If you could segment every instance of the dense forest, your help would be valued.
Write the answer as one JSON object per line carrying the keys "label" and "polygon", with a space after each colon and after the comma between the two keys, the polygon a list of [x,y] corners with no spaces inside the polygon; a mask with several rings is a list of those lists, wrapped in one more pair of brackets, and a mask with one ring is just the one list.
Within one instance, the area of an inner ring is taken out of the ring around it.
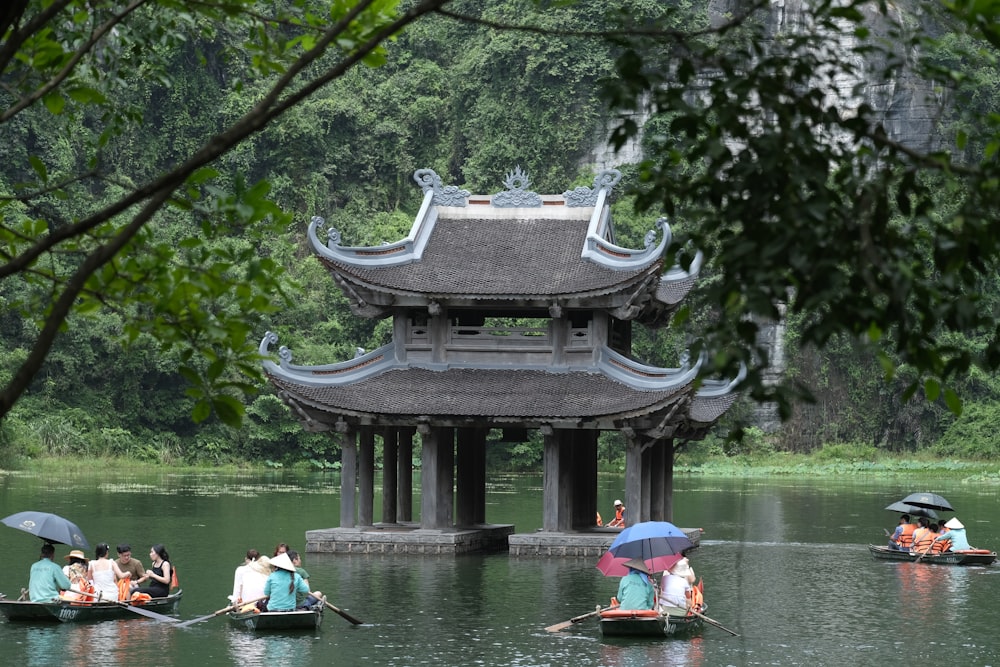
{"label": "dense forest", "polygon": [[[529,0],[464,3],[480,22],[430,14],[385,43],[381,66],[352,68],[214,163],[217,196],[195,207],[164,207],[136,243],[152,263],[161,249],[181,250],[169,260],[190,270],[187,280],[206,264],[249,267],[277,280],[280,307],[262,309],[241,334],[252,347],[271,329],[302,363],[331,363],[389,342],[390,324],[354,318],[336,286],[307,249],[304,232],[311,216],[322,215],[350,245],[373,245],[405,236],[423,194],[410,178],[416,169],[433,168],[448,182],[480,194],[500,191],[504,175],[517,165],[525,169],[536,192],[557,193],[592,182],[594,170],[588,160],[617,114],[609,108],[607,80],[615,78],[625,48],[620,41],[587,36],[610,25],[601,3],[570,3],[556,12]],[[224,463],[244,461],[336,467],[339,444],[327,434],[307,434],[263,381],[244,399],[243,427],[232,428],[216,415],[198,415],[196,381],[181,371],[185,352],[156,340],[132,321],[161,316],[146,300],[104,306],[70,316],[29,388],[0,424],[0,445],[13,456],[65,455],[114,456],[165,463]],[[30,217],[56,210],[66,219],[85,216],[82,200],[111,200],[126,184],[142,182],[179,160],[234,119],[238,109],[266,93],[266,80],[245,75],[255,54],[242,50],[244,35],[218,30],[210,40],[193,33],[145,42],[173,73],[169,79],[147,71],[135,53],[118,106],[142,121],[129,133],[109,133],[99,118],[84,113],[53,115],[51,107],[38,105],[8,122],[0,151],[0,192],[16,192],[36,154],[52,173],[100,172],[102,177],[32,199]],[[792,313],[785,322],[784,375],[808,387],[814,401],[800,401],[778,430],[767,435],[752,427],[741,441],[724,437],[733,424],[753,425],[756,403],[747,395],[708,441],[689,445],[731,454],[774,449],[808,452],[827,444],[853,443],[896,452],[920,451],[987,458],[998,455],[994,434],[1000,424],[1000,380],[974,367],[953,385],[964,401],[959,415],[934,396],[911,396],[916,373],[901,363],[890,376],[873,352],[850,336],[834,335],[823,349],[796,346],[803,320]],[[952,97],[936,125],[942,137],[975,136],[971,123],[1000,112],[1000,82],[991,61],[965,58],[967,35],[940,22],[944,36],[931,56],[964,69],[964,88]],[[41,315],[25,307],[44,295],[44,283],[5,281],[0,288],[0,376],[10,377],[28,354]],[[635,357],[668,367],[716,310],[695,292],[688,317],[674,329],[636,331]],[[541,442],[494,443],[488,448],[493,469],[528,470],[540,467]],[[634,195],[615,202],[616,223],[623,245],[637,246],[657,215],[637,209]],[[142,284],[142,267],[129,267],[135,290],[178,301],[188,298],[183,281]],[[685,10],[674,14],[678,29],[707,24],[707,3],[669,3]],[[663,3],[634,1],[620,4],[635,26],[660,16]],[[198,298],[211,293],[212,309],[221,314],[240,308],[232,293],[214,287],[207,276]],[[243,199],[266,200],[271,214],[246,222],[233,213]],[[981,307],[997,310],[1000,287],[995,276],[983,283]],[[600,457],[613,465],[623,452],[614,433],[602,439]],[[991,332],[979,338],[948,333],[955,348],[980,349]],[[651,124],[641,139],[651,151],[672,129]],[[639,185],[640,167],[623,163],[626,184]],[[125,264],[99,278],[111,282],[126,274]],[[535,26],[537,31],[503,29],[513,23]],[[99,146],[100,164],[87,161],[94,146]],[[701,280],[711,285],[715,269],[708,266]]]}

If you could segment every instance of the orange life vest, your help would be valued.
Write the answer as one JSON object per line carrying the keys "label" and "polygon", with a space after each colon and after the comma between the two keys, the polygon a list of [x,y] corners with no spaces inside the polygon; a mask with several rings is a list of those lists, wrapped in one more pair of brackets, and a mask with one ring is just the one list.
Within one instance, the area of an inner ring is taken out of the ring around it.
{"label": "orange life vest", "polygon": [[117,581],[118,595],[118,601],[128,601],[131,596],[131,592],[130,588],[131,582],[131,575],[125,575],[127,576]]}
{"label": "orange life vest", "polygon": [[913,532],[913,542],[911,547],[911,551],[918,552],[922,552],[929,548],[935,536],[936,535],[926,528],[920,528]]}
{"label": "orange life vest", "polygon": [[689,600],[689,616],[691,610],[695,611],[700,613],[703,608],[704,602],[704,592],[703,580],[699,580],[699,583],[691,588],[687,593]]}
{"label": "orange life vest", "polygon": [[912,546],[914,533],[917,527],[916,524],[908,523],[903,525],[902,531],[898,540],[898,544],[902,549],[906,549]]}

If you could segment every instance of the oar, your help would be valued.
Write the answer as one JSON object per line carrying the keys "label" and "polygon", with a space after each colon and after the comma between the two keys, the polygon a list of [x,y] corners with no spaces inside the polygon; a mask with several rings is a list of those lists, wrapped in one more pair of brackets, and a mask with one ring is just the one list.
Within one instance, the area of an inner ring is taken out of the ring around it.
{"label": "oar", "polygon": [[733,631],[723,626],[718,622],[696,611],[692,610],[688,610],[692,614],[700,618],[706,622],[732,635],[733,636],[738,637],[739,635]]}
{"label": "oar", "polygon": [[148,610],[136,605],[132,605],[128,602],[110,599],[104,599],[97,595],[71,589],[70,590],[74,593],[80,594],[94,599],[99,602],[112,602],[132,612],[157,620],[161,622],[178,623],[178,619],[167,616]]}
{"label": "oar", "polygon": [[600,614],[600,612],[618,608],[616,604],[602,609],[603,608],[599,608],[592,612],[575,617],[563,622],[546,627],[545,630],[549,632],[557,632],[566,629],[574,624],[586,619]]}
{"label": "oar", "polygon": [[185,627],[204,621],[249,604],[253,604],[259,601],[267,598],[267,596],[263,596],[256,599],[246,601],[232,604],[211,614],[178,623],[175,627]]}
{"label": "oar", "polygon": [[360,625],[364,623],[350,615],[346,612],[340,609],[329,602],[324,598],[323,600],[323,604],[330,609],[342,617],[349,622],[355,625]]}

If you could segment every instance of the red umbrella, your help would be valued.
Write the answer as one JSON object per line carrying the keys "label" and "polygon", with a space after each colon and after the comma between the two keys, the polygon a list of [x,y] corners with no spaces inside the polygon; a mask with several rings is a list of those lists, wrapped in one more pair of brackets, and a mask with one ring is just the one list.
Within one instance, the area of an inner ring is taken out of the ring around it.
{"label": "red umbrella", "polygon": [[[597,561],[596,568],[606,576],[625,577],[628,573],[628,569],[624,564],[634,559],[630,557],[616,557],[612,552],[608,551]],[[647,567],[652,573],[667,571],[684,556],[678,553],[655,557],[643,560]]]}

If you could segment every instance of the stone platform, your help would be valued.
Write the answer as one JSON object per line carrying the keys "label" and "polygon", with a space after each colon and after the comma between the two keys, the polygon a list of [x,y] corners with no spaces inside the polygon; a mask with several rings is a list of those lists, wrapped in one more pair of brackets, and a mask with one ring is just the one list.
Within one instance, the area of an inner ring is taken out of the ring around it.
{"label": "stone platform", "polygon": [[[515,534],[513,524],[487,524],[447,530],[421,529],[418,524],[378,524],[368,527],[319,529],[306,531],[306,553],[448,554],[489,553],[508,551],[514,557],[581,557],[597,559],[604,554],[620,531],[606,528],[598,528],[577,532],[556,532],[538,531],[533,533]],[[700,543],[701,529],[682,529],[697,547]]]}
{"label": "stone platform", "polygon": [[319,529],[306,531],[306,551],[312,553],[362,553],[445,554],[490,553],[508,550],[508,539],[515,527],[508,524],[486,524],[446,530],[421,529],[418,524],[395,524],[378,524],[368,527]]}

